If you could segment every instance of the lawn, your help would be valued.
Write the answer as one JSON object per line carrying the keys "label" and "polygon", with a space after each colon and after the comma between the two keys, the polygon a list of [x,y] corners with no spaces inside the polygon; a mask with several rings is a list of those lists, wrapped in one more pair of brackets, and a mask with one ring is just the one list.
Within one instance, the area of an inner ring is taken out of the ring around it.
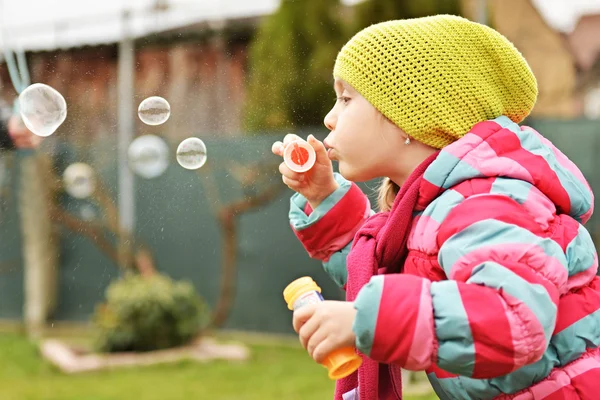
{"label": "lawn", "polygon": [[[127,399],[154,400],[280,400],[331,399],[334,385],[326,376],[326,370],[315,364],[299,346],[279,343],[250,344],[253,359],[244,363],[217,362],[206,364],[187,362],[171,365],[118,370],[72,376],[64,375],[42,359],[37,351],[37,347],[21,336],[11,333],[0,333],[0,400],[123,400]],[[405,397],[405,400],[435,400],[436,396],[432,395],[428,397]]]}

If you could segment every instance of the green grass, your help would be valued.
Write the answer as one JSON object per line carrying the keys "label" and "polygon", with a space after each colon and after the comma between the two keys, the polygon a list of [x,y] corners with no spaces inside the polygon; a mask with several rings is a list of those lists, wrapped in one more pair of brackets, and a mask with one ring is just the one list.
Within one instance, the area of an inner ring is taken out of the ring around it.
{"label": "green grass", "polygon": [[[73,376],[63,374],[41,358],[36,346],[20,335],[10,333],[0,334],[0,400],[119,400],[123,399],[164,400],[276,400],[284,399],[293,400],[332,399],[334,384],[327,378],[325,369],[314,363],[300,347],[282,343],[256,344],[250,345],[252,356],[250,361],[243,363],[214,362],[205,364],[190,362],[168,365],[130,369],[122,369],[97,373],[89,373]],[[405,397],[405,400],[432,400],[438,398],[432,395],[428,397]]]}

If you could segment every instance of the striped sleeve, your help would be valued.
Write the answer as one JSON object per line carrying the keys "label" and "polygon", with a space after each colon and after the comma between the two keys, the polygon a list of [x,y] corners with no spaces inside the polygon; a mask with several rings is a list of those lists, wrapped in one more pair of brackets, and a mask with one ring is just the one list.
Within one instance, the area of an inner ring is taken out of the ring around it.
{"label": "striped sleeve", "polygon": [[539,360],[547,348],[556,323],[559,294],[566,290],[568,273],[566,257],[560,245],[549,238],[532,217],[519,203],[505,195],[485,194],[468,198],[450,212],[440,226],[437,241],[440,248],[438,260],[450,280],[432,283],[422,278],[403,275],[376,277],[360,293],[354,306],[358,309],[355,327],[358,347],[377,361],[398,363],[408,369],[427,369],[433,363],[449,373],[481,379],[502,376]]}
{"label": "striped sleeve", "polygon": [[335,177],[339,185],[338,189],[322,202],[319,206],[312,210],[304,197],[296,193],[291,197],[289,217],[292,229],[308,253],[310,257],[321,260],[326,271],[339,286],[343,287],[346,282],[347,273],[346,268],[346,257],[350,249],[353,238],[366,219],[373,214],[368,199],[356,184],[346,180],[336,172]]}

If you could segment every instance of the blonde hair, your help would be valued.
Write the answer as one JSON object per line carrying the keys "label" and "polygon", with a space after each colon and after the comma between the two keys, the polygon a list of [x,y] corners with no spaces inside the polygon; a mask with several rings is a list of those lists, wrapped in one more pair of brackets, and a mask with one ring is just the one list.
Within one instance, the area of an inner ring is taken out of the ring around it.
{"label": "blonde hair", "polygon": [[397,184],[393,182],[390,178],[386,177],[382,181],[379,187],[378,192],[378,204],[379,210],[383,212],[390,211],[392,207],[396,197],[399,192],[400,188]]}

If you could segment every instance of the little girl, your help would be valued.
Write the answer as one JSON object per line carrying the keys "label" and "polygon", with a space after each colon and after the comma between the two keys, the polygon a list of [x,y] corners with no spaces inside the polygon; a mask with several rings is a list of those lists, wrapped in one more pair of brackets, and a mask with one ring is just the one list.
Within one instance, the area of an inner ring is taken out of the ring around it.
{"label": "little girl", "polygon": [[[296,310],[293,323],[303,345],[318,363],[336,348],[355,345],[364,360],[358,372],[337,382],[335,399],[401,399],[400,369],[425,370],[440,399],[597,399],[600,374],[600,282],[596,275],[598,263],[594,245],[584,225],[593,212],[593,194],[579,169],[549,141],[531,128],[517,125],[533,110],[537,95],[537,83],[525,59],[506,38],[490,28],[455,16],[439,16],[374,24],[358,33],[340,50],[334,69],[336,104],[324,120],[330,132],[323,144],[311,136],[307,139],[317,152],[317,163],[308,173],[294,173],[282,163],[280,167],[284,182],[297,193],[291,199],[290,223],[311,257],[322,260],[327,271],[346,292],[347,302],[328,301]],[[377,215],[372,213],[367,198],[352,181],[365,181],[383,176]],[[278,156],[294,136],[290,135],[272,146]],[[333,174],[331,160],[338,161],[340,174]]]}

